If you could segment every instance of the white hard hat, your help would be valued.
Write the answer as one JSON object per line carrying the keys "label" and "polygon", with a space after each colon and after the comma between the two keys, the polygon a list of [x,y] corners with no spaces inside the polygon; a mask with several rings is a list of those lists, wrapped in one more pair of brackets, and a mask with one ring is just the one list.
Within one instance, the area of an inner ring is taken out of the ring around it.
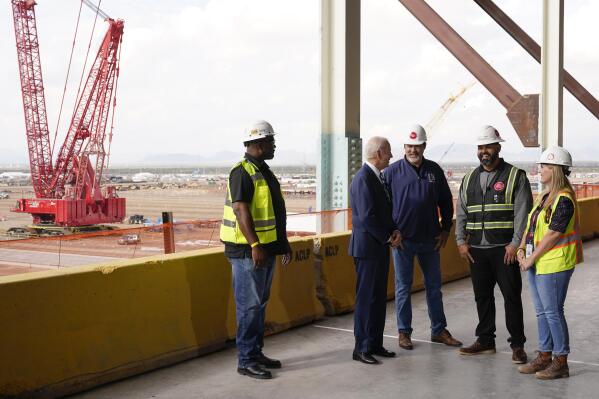
{"label": "white hard hat", "polygon": [[264,120],[259,120],[252,124],[251,126],[245,133],[242,140],[243,143],[255,141],[263,139],[275,135],[275,133],[270,123]]}
{"label": "white hard hat", "polygon": [[553,146],[548,148],[542,153],[538,162],[536,163],[543,164],[551,164],[572,167],[572,158],[570,153],[565,149],[561,147],[557,146]]}
{"label": "white hard hat", "polygon": [[426,132],[424,128],[420,125],[415,124],[404,134],[403,144],[412,145],[419,145],[425,143],[427,140]]}
{"label": "white hard hat", "polygon": [[478,137],[477,135],[477,140],[476,145],[485,145],[497,143],[504,142],[499,133],[493,126],[487,126],[483,127],[480,131]]}

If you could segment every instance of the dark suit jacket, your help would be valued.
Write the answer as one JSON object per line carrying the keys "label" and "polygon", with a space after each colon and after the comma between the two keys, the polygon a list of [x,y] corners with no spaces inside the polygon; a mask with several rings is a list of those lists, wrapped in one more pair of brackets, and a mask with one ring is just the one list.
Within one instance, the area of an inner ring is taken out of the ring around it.
{"label": "dark suit jacket", "polygon": [[389,248],[387,242],[395,228],[392,218],[392,209],[382,184],[374,172],[368,165],[364,164],[354,177],[350,189],[350,202],[352,210],[352,233],[349,245],[349,256],[361,258],[381,258]]}

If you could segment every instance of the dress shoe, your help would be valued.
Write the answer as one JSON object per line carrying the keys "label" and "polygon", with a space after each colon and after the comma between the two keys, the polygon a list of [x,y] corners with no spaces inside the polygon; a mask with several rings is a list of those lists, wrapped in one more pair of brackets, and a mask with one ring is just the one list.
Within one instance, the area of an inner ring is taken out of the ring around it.
{"label": "dress shoe", "polygon": [[370,353],[366,352],[353,352],[352,359],[367,364],[379,364],[379,361],[374,358]]}
{"label": "dress shoe", "polygon": [[254,366],[250,366],[243,368],[238,368],[237,371],[239,374],[248,376],[252,378],[259,379],[269,379],[273,378],[271,372],[263,369],[258,365],[252,365]]}
{"label": "dress shoe", "polygon": [[410,334],[402,332],[399,332],[399,338],[398,336],[399,346],[402,348],[407,350],[411,350],[413,349],[413,345],[411,339]]}
{"label": "dress shoe", "polygon": [[282,365],[280,361],[275,359],[268,358],[268,357],[261,353],[261,354],[254,359],[259,365],[268,368],[272,369],[276,369],[281,368]]}
{"label": "dress shoe", "polygon": [[512,348],[513,353],[512,356],[512,362],[515,364],[524,364],[528,361],[527,355],[523,348],[524,347],[516,347]]}
{"label": "dress shoe", "polygon": [[452,337],[452,336],[447,329],[443,329],[439,334],[435,335],[431,335],[431,341],[437,343],[442,343],[449,346],[459,347],[463,345],[462,342],[459,341]]}
{"label": "dress shoe", "polygon": [[469,356],[483,354],[489,354],[496,353],[496,349],[494,344],[490,345],[484,345],[477,339],[472,345],[468,347],[464,347],[459,349],[459,355]]}
{"label": "dress shoe", "polygon": [[389,358],[395,357],[395,352],[389,351],[383,347],[380,348],[372,351],[371,354],[374,355]]}

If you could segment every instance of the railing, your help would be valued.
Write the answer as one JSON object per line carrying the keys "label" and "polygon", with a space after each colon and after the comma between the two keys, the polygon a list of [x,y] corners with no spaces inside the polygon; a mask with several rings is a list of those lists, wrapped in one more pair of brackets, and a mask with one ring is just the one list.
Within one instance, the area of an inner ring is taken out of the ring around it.
{"label": "railing", "polygon": [[[161,254],[165,253],[164,240],[164,225],[144,226],[134,227],[128,228],[68,235],[11,239],[0,241],[0,274],[9,274],[27,271],[71,266],[112,261],[116,259],[141,257]],[[351,229],[351,209],[340,209],[327,211],[291,214],[287,218],[288,237],[335,232]],[[175,245],[175,253],[205,248],[222,246],[219,237],[221,220],[197,220],[172,223]],[[574,184],[577,198],[599,197],[599,184]],[[10,272],[2,272],[2,268],[13,267]]]}

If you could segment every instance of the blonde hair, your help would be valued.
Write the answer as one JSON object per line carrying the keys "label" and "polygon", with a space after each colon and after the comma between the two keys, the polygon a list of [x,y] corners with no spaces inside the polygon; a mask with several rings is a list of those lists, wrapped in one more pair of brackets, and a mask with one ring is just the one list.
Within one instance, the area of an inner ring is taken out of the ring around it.
{"label": "blonde hair", "polygon": [[539,196],[537,200],[541,201],[547,194],[547,198],[543,204],[543,208],[545,211],[546,219],[547,223],[551,217],[552,206],[558,196],[562,193],[568,193],[571,197],[574,203],[577,215],[578,213],[576,195],[573,187],[564,173],[564,169],[561,165],[547,164],[542,165],[552,170],[552,177],[547,186]]}

